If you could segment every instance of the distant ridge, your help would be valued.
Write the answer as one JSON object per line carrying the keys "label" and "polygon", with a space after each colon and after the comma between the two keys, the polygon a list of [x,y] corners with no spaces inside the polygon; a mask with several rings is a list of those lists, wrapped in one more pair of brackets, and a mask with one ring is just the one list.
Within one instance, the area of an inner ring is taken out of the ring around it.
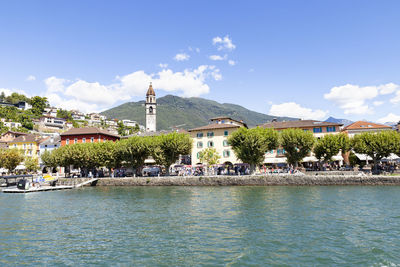
{"label": "distant ridge", "polygon": [[324,121],[326,122],[339,123],[344,125],[342,126],[346,126],[349,125],[353,123],[353,121],[345,119],[338,119],[333,117],[330,117]]}
{"label": "distant ridge", "polygon": [[[167,95],[157,99],[157,130],[167,130],[174,126],[179,126],[180,128],[189,129],[201,126],[207,124],[210,118],[221,116],[227,116],[237,120],[242,120],[247,123],[249,127],[254,127],[257,125],[265,123],[275,118],[279,121],[286,120],[294,120],[294,118],[272,116],[252,111],[245,108],[239,105],[226,103],[222,104],[215,101],[197,97],[189,98],[184,98],[171,95]],[[111,119],[128,119],[137,121],[141,125],[145,125],[145,101],[139,101],[137,102],[129,102],[102,112],[101,114],[105,115]]]}

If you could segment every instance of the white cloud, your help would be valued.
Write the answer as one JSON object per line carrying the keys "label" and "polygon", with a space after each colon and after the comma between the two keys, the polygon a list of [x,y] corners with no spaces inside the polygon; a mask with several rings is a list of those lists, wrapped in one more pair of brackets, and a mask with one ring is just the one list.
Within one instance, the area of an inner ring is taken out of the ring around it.
{"label": "white cloud", "polygon": [[228,64],[232,66],[236,65],[236,62],[233,60],[228,60]]}
{"label": "white cloud", "polygon": [[227,55],[226,54],[223,56],[217,55],[213,55],[209,56],[209,60],[210,59],[214,61],[220,61],[225,60],[227,59]]}
{"label": "white cloud", "polygon": [[396,84],[392,83],[387,83],[389,84],[386,84],[378,86],[378,88],[380,92],[381,95],[384,95],[394,93],[400,86]]}
{"label": "white cloud", "polygon": [[339,108],[343,109],[345,114],[369,114],[373,112],[372,108],[371,108],[366,104],[366,100],[372,99],[378,96],[379,92],[378,88],[375,86],[369,86],[361,87],[357,85],[347,84],[346,85],[334,87],[330,91],[330,92],[324,95],[324,98],[333,102],[340,107]]}
{"label": "white cloud", "polygon": [[[373,86],[363,86],[348,84],[331,88],[330,92],[324,95],[324,99],[330,100],[343,109],[345,114],[371,114],[375,111],[371,108],[367,102],[375,98],[379,95],[385,95],[394,93],[399,86],[393,83],[388,83],[383,85]],[[391,99],[391,102],[394,103],[400,102],[400,90],[395,93],[397,94],[395,98]],[[380,101],[375,101],[372,103],[374,106],[378,106],[384,104]]]}
{"label": "white cloud", "polygon": [[6,95],[4,96],[9,96],[14,92],[12,90],[5,88],[0,88],[0,94],[3,93]]}
{"label": "white cloud", "polygon": [[4,96],[9,96],[13,93],[16,92],[14,93],[22,94],[28,97],[31,97],[30,94],[29,94],[24,91],[20,89],[16,89],[0,88],[0,93],[4,93],[6,95]]}
{"label": "white cloud", "polygon": [[375,106],[380,106],[385,103],[382,101],[374,101],[373,104]]}
{"label": "white cloud", "polygon": [[272,105],[269,111],[269,114],[275,116],[284,116],[296,118],[307,119],[311,119],[320,120],[326,117],[327,113],[327,111],[319,110],[313,110],[309,108],[302,107],[302,106],[294,102],[289,102],[285,103]]}
{"label": "white cloud", "polygon": [[392,113],[389,113],[389,114],[384,117],[383,117],[379,119],[378,120],[379,123],[396,122],[399,122],[400,120],[400,115],[396,115]]}
{"label": "white cloud", "polygon": [[222,50],[225,49],[231,51],[235,49],[236,47],[237,46],[233,44],[232,39],[231,40],[227,34],[226,36],[222,38],[218,36],[213,38],[212,41],[214,43],[212,44],[217,46],[218,50]]}
{"label": "white cloud", "polygon": [[51,77],[45,80],[47,88],[46,96],[47,96],[51,105],[59,106],[68,109],[78,109],[86,112],[101,111],[121,101],[126,101],[136,96],[144,96],[148,88],[149,83],[152,82],[155,89],[170,92],[175,92],[185,97],[198,96],[209,93],[210,87],[206,84],[207,79],[221,80],[222,76],[219,69],[212,65],[202,65],[195,69],[186,69],[181,72],[175,72],[170,69],[163,69],[157,73],[147,73],[141,70],[122,76],[116,76],[116,83],[108,85],[104,85],[97,82],[89,82],[82,80],[72,81]]}
{"label": "white cloud", "polygon": [[32,81],[36,80],[36,77],[33,75],[29,75],[26,80],[28,81]]}
{"label": "white cloud", "polygon": [[163,68],[163,69],[168,67],[168,64],[164,63],[160,63],[159,66],[159,67]]}
{"label": "white cloud", "polygon": [[396,104],[400,102],[400,90],[398,91],[397,91],[395,95],[390,101],[391,103]]}
{"label": "white cloud", "polygon": [[47,92],[50,93],[57,92],[61,92],[65,89],[65,85],[64,84],[68,82],[68,80],[60,78],[58,78],[54,76],[47,78],[44,81],[47,88]]}
{"label": "white cloud", "polygon": [[174,58],[176,61],[182,61],[189,60],[190,57],[191,56],[185,53],[178,53],[180,54],[176,54]]}

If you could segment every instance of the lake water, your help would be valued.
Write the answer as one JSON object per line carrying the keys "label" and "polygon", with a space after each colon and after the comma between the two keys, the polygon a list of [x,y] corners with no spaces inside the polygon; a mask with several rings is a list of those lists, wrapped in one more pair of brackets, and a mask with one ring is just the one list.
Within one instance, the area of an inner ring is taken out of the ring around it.
{"label": "lake water", "polygon": [[0,194],[0,265],[52,265],[175,266],[250,266],[281,265],[322,266],[331,265],[394,266],[400,264],[400,187],[332,186],[328,187],[120,187],[88,188],[77,190],[37,193],[24,195]]}

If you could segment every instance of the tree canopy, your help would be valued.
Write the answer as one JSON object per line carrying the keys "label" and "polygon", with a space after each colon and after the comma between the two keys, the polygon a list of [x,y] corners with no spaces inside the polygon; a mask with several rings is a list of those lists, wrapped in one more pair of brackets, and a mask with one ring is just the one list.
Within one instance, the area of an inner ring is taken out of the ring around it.
{"label": "tree canopy", "polygon": [[236,155],[242,162],[250,164],[250,170],[252,174],[255,170],[255,167],[260,164],[264,161],[265,154],[268,150],[277,149],[279,142],[278,132],[272,129],[266,128],[266,129],[258,127],[257,128],[249,129],[243,127],[236,131],[229,137],[228,141],[234,151]]}
{"label": "tree canopy", "polygon": [[299,162],[310,153],[315,141],[313,134],[309,131],[305,131],[301,129],[286,129],[281,132],[281,136],[280,141],[281,145],[285,150],[285,154],[287,158],[287,162],[297,167]]}
{"label": "tree canopy", "polygon": [[398,153],[400,148],[400,136],[398,132],[392,131],[382,131],[377,133],[368,132],[355,135],[352,141],[352,145],[355,152],[368,155],[373,159],[374,165],[376,171],[378,161],[385,157],[389,157],[391,153]]}

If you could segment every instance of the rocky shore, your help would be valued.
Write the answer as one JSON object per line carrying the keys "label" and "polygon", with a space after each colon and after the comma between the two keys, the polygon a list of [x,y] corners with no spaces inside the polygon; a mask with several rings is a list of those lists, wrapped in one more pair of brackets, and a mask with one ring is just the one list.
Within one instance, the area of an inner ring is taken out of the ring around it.
{"label": "rocky shore", "polygon": [[[97,181],[96,186],[280,186],[317,186],[340,185],[400,185],[400,176],[367,176],[342,174],[328,175],[315,174],[311,175],[270,175],[238,176],[207,176],[185,177],[174,176],[172,177],[157,177],[113,178],[101,178]],[[71,183],[73,179],[78,184],[85,178],[61,178],[60,183]]]}

